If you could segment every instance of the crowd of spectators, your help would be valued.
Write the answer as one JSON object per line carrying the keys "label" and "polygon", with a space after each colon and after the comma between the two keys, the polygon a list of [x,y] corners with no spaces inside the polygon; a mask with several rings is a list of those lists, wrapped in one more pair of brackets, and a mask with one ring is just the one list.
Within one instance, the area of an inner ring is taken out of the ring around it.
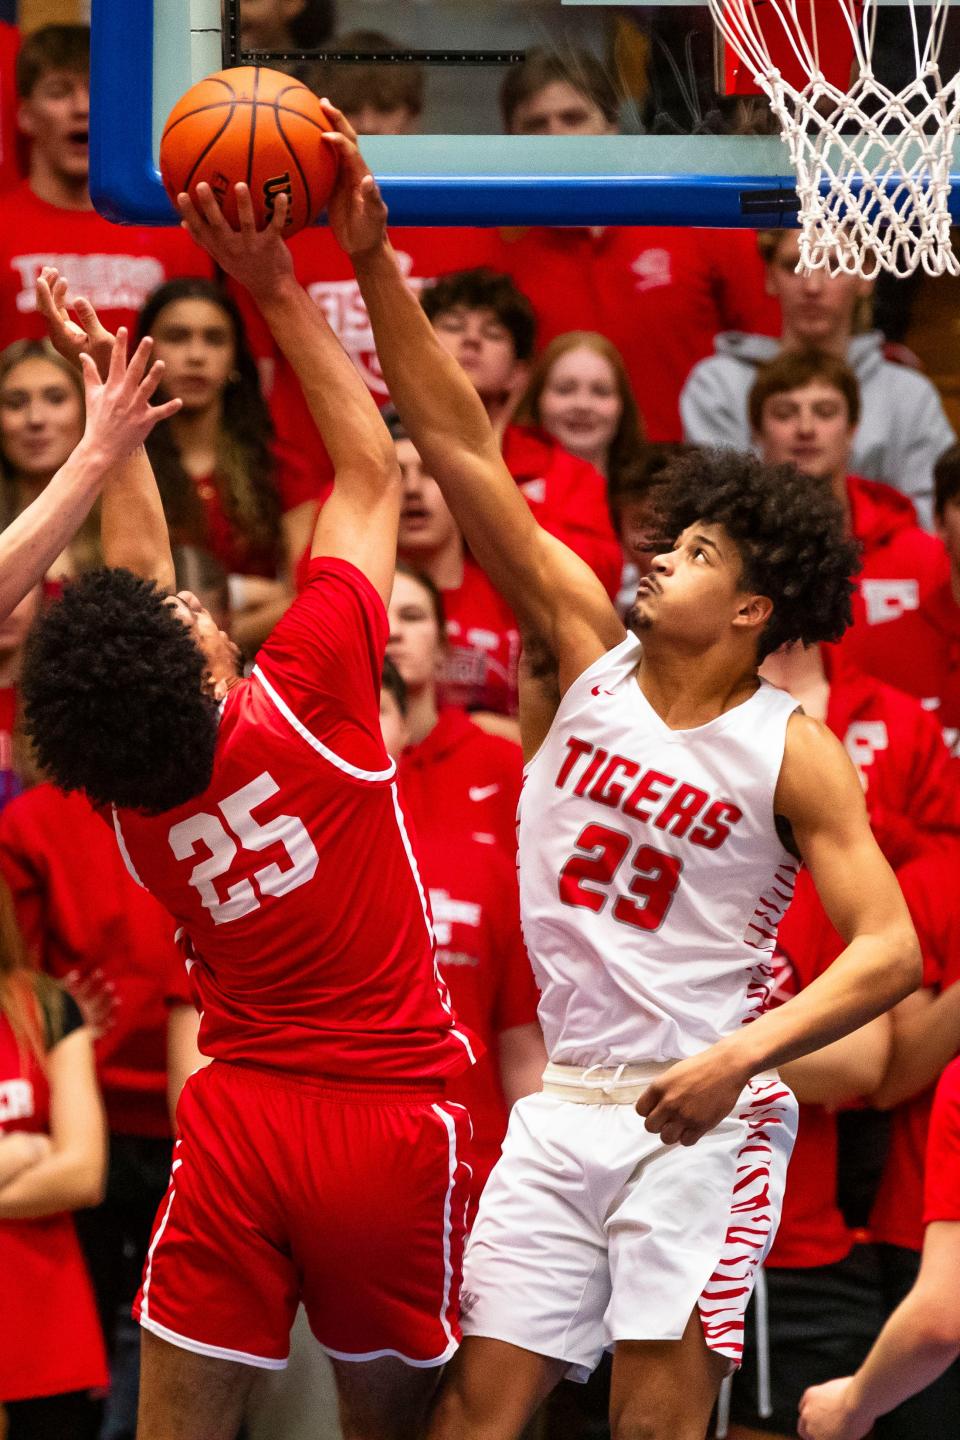
{"label": "crowd of spectators", "polygon": [[[865,1031],[788,1069],[803,1110],[781,1226],[743,1367],[726,1399],[735,1435],[793,1435],[805,1387],[854,1369],[916,1277],[922,1243],[924,1145],[935,1083],[960,1048],[960,783],[960,449],[933,384],[915,367],[888,359],[883,334],[870,328],[870,282],[796,274],[796,235],[642,227],[611,229],[396,229],[391,239],[439,337],[470,377],[496,428],[508,467],[540,523],[578,552],[623,605],[668,539],[656,519],[672,456],[710,445],[753,451],[832,485],[862,552],[853,626],[840,644],[770,655],[763,671],[838,735],[858,769],[879,843],[900,875],[925,952],[924,988]],[[165,911],[130,879],[108,828],[85,800],[43,782],[18,732],[17,673],[26,633],[45,596],[100,563],[95,515],[0,629],[0,1386],[9,1437],[132,1437],[136,1376],[129,1310],[169,1166],[179,1085],[199,1063],[195,1020]],[[212,605],[249,662],[296,592],[316,512],[331,488],[330,466],[291,372],[244,295],[231,291],[182,229],[117,228],[95,214],[88,193],[89,34],[82,25],[51,25],[24,38],[15,61],[16,104],[7,80],[18,37],[0,26],[0,526],[8,525],[48,483],[84,430],[79,373],[49,345],[34,293],[41,267],[56,267],[109,331],[152,336],[166,367],[162,392],[184,404],[148,441],[183,583]],[[522,775],[516,696],[522,643],[513,616],[478,566],[390,403],[351,265],[321,226],[291,241],[297,274],[365,378],[392,434],[405,487],[381,713],[433,906],[440,969],[467,1024],[486,1041],[489,1056],[462,1087],[474,1115],[477,1186],[494,1164],[512,1100],[537,1087],[545,1057],[518,919],[514,818]],[[541,50],[508,73],[502,92],[503,130],[516,134],[615,133],[621,106],[602,65]],[[423,103],[423,74],[401,64],[316,72],[311,78],[365,134],[415,130]],[[781,931],[776,995],[782,1000],[813,980],[842,947],[803,876]],[[929,1440],[960,1431],[960,1366],[876,1426],[877,1436]],[[275,6],[247,3],[245,43],[265,48],[319,43],[332,33],[332,5]],[[560,1388],[543,1423],[550,1437],[601,1435],[603,1373],[580,1394]],[[389,52],[395,42],[369,31],[338,36],[342,47]]]}

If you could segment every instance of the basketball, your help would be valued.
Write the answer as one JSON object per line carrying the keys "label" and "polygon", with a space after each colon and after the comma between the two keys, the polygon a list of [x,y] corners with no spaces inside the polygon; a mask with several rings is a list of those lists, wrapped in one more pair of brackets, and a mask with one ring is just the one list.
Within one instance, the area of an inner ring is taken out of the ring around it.
{"label": "basketball", "polygon": [[195,197],[197,184],[207,181],[231,226],[238,227],[234,184],[245,181],[251,192],[258,230],[270,223],[280,194],[288,195],[285,235],[290,236],[314,222],[326,204],[337,174],[337,153],[324,137],[333,130],[317,98],[306,86],[284,73],[249,65],[221,71],[198,82],[175,105],[166,122],[160,145],[160,168],[164,184],[173,201],[182,190]]}

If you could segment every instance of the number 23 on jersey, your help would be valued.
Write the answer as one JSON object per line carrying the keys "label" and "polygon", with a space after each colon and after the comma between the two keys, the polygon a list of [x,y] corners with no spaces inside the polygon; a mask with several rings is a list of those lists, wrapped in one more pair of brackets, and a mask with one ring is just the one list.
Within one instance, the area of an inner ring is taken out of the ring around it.
{"label": "number 23 on jersey", "polygon": [[[583,828],[576,842],[577,848],[563,866],[559,879],[559,895],[564,904],[600,913],[608,902],[607,888],[611,885],[631,846],[631,838],[625,833],[597,823],[590,823]],[[631,858],[632,873],[628,887],[633,899],[621,894],[613,901],[612,916],[617,921],[649,932],[659,929],[665,918],[678,885],[683,862],[677,857],[646,844],[640,844]]]}

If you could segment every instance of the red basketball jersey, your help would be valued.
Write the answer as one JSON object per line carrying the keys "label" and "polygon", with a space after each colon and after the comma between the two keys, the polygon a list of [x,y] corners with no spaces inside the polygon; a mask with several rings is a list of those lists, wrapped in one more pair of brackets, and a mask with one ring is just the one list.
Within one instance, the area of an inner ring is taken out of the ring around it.
{"label": "red basketball jersey", "polygon": [[307,1074],[391,1079],[441,1076],[464,1068],[482,1048],[456,1023],[436,967],[429,911],[397,795],[394,766],[384,751],[379,728],[380,675],[388,628],[382,601],[364,576],[346,561],[326,558],[312,562],[307,586],[263,647],[252,675],[231,688],[222,706],[212,781],[204,794],[156,817],[119,809],[114,816],[118,839],[134,877],[158,897],[180,924],[201,1020],[200,1048],[211,1056]]}

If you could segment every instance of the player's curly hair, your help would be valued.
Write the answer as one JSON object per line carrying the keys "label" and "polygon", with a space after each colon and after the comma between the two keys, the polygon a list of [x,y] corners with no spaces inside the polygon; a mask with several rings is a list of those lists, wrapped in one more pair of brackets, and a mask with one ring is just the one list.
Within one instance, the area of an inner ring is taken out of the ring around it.
{"label": "player's curly hair", "polygon": [[204,790],[211,780],[218,722],[217,704],[204,690],[205,658],[188,630],[165,603],[161,588],[123,569],[101,569],[79,578],[40,616],[25,646],[21,683],[25,724],[41,768],[63,791],[83,791],[96,806],[117,805],[155,815],[183,803]]}
{"label": "player's curly hair", "polygon": [[743,588],[769,597],[774,608],[759,640],[758,661],[784,644],[799,641],[805,645],[839,639],[850,623],[854,576],[860,568],[860,549],[846,534],[844,514],[828,483],[802,474],[793,465],[769,465],[750,455],[726,449],[703,449],[678,457],[664,471],[661,504],[667,535],[676,536],[695,522],[722,525],[741,555]]}

